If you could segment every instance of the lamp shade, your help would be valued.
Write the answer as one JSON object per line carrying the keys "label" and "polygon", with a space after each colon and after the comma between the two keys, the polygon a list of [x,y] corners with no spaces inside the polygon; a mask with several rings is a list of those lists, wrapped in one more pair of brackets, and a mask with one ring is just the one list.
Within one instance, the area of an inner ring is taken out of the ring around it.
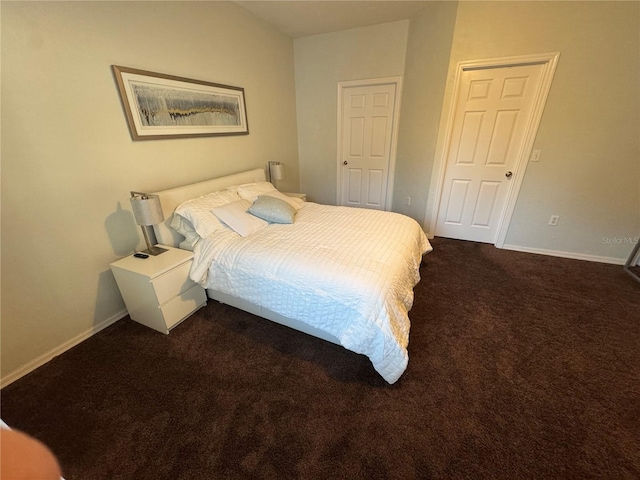
{"label": "lamp shade", "polygon": [[143,226],[149,226],[158,224],[163,222],[164,218],[159,197],[156,195],[142,194],[138,194],[131,197],[130,201],[132,206],[134,216],[137,224]]}
{"label": "lamp shade", "polygon": [[285,167],[283,163],[279,162],[271,162],[269,163],[270,171],[270,175],[272,180],[281,180],[285,178]]}

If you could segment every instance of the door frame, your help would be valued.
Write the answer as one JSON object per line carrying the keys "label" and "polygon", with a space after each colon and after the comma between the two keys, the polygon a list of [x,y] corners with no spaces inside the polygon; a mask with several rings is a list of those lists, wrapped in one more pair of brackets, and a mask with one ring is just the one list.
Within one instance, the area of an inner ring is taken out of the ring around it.
{"label": "door frame", "polygon": [[504,208],[498,223],[496,239],[494,244],[498,249],[503,247],[532,150],[559,58],[561,52],[546,53],[475,60],[461,61],[457,63],[454,82],[447,120],[442,153],[434,162],[431,174],[438,173],[433,205],[427,207],[424,224],[429,223],[429,232],[435,233],[447,165],[447,161],[450,151],[461,76],[464,71],[507,67],[512,66],[543,65],[541,81],[535,97],[530,120],[526,127],[522,146],[518,153],[514,167],[512,180],[509,184]]}
{"label": "door frame", "polygon": [[336,205],[342,205],[342,161],[341,157],[342,151],[342,111],[343,91],[347,88],[391,84],[396,84],[396,92],[393,118],[387,186],[385,206],[384,210],[389,211],[392,209],[393,197],[393,190],[396,162],[398,131],[398,127],[400,115],[400,111],[403,76],[394,76],[378,78],[338,82],[337,87],[337,146],[336,157],[337,179],[337,186]]}

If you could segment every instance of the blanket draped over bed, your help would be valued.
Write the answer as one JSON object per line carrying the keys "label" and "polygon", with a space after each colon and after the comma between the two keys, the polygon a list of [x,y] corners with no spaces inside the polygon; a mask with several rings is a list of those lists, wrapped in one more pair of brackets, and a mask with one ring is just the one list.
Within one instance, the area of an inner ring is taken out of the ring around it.
{"label": "blanket draped over bed", "polygon": [[419,269],[422,255],[432,249],[420,226],[411,218],[396,213],[306,203],[297,213],[294,224],[273,224],[246,237],[241,237],[231,230],[220,231],[200,241],[194,249],[195,257],[190,277],[205,287],[236,296],[290,318],[295,318],[335,336],[345,348],[368,356],[374,367],[388,383],[394,383],[406,369],[408,361],[407,349],[410,325],[408,313],[413,303],[413,288],[419,280]]}

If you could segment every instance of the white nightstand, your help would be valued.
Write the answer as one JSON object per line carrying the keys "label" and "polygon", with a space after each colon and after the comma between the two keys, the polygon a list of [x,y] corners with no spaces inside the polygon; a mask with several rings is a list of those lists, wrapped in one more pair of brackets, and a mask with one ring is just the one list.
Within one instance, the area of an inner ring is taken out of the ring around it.
{"label": "white nightstand", "polygon": [[110,266],[131,318],[140,323],[165,334],[170,330],[197,310],[206,305],[207,296],[203,287],[189,279],[189,273],[193,259],[193,252],[184,250],[163,246],[169,250],[161,254],[143,259],[130,256],[110,264]]}
{"label": "white nightstand", "polygon": [[282,192],[283,194],[288,196],[291,197],[298,198],[306,202],[306,194],[302,193],[284,192]]}

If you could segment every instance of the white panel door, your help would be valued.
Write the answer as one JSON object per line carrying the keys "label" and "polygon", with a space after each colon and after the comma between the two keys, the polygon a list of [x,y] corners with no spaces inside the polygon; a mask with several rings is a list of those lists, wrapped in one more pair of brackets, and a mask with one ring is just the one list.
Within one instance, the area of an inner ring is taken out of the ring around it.
{"label": "white panel door", "polygon": [[341,174],[341,205],[384,210],[386,206],[393,133],[395,122],[396,83],[388,84],[346,87],[341,91],[341,129],[339,135]]}
{"label": "white panel door", "polygon": [[538,64],[463,71],[457,96],[456,107],[435,234],[440,236],[489,243],[494,243],[505,206],[510,181],[518,173],[514,170],[522,150],[528,125],[531,121],[534,104],[541,81],[544,65]]}

